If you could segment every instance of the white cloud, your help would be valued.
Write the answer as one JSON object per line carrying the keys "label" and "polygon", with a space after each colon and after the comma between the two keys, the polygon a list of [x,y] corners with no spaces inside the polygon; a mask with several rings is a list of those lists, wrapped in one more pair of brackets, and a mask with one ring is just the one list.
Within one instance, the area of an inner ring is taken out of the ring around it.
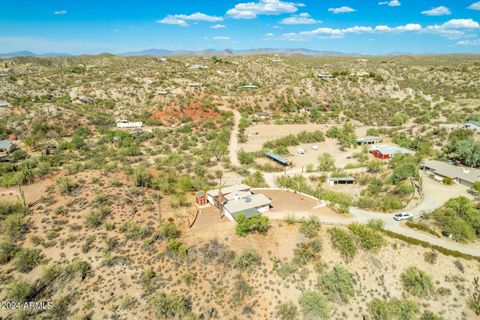
{"label": "white cloud", "polygon": [[472,19],[452,19],[441,25],[440,26],[445,29],[476,29],[480,28],[480,24]]}
{"label": "white cloud", "polygon": [[214,22],[223,21],[223,17],[214,16],[210,16],[203,13],[197,12],[190,15],[181,14],[169,15],[162,19],[157,21],[157,23],[183,26],[185,27],[189,25],[187,21],[193,21]]}
{"label": "white cloud", "polygon": [[444,6],[439,6],[428,10],[422,11],[421,13],[428,16],[440,16],[451,15],[451,12],[449,8]]}
{"label": "white cloud", "polygon": [[63,15],[67,14],[67,11],[65,10],[56,10],[58,11],[54,11],[53,14],[58,15]]}
{"label": "white cloud", "polygon": [[274,37],[274,33],[267,33],[263,35],[266,37]]}
{"label": "white cloud", "polygon": [[219,41],[223,41],[230,40],[230,37],[226,36],[217,36],[213,37],[213,39]]}
{"label": "white cloud", "polygon": [[309,24],[321,23],[319,22],[322,22],[313,18],[307,13],[302,13],[297,15],[293,15],[284,19],[280,21],[281,24],[290,25]]}
{"label": "white cloud", "polygon": [[387,5],[393,7],[401,6],[401,3],[397,0],[392,0],[390,1],[384,1],[377,3],[380,5]]}
{"label": "white cloud", "polygon": [[475,10],[480,10],[480,1],[473,3],[468,7],[468,9]]}
{"label": "white cloud", "polygon": [[231,17],[237,19],[253,19],[260,15],[276,15],[284,13],[293,13],[297,11],[299,7],[303,7],[304,5],[300,3],[285,2],[280,0],[260,0],[259,2],[255,2],[241,3],[236,4],[234,8],[228,10],[226,14]]}
{"label": "white cloud", "polygon": [[456,45],[463,46],[480,46],[480,39],[476,39],[474,40],[462,40],[457,42]]}
{"label": "white cloud", "polygon": [[333,8],[329,8],[328,11],[333,13],[335,14],[344,13],[348,13],[355,12],[356,10],[350,7],[346,6],[341,6],[343,7]]}
{"label": "white cloud", "polygon": [[343,37],[347,34],[352,33],[354,34],[369,33],[402,32],[409,32],[422,30],[422,26],[419,24],[415,24],[411,23],[409,24],[393,27],[385,25],[379,25],[375,27],[365,26],[357,26],[346,28],[341,29],[329,28],[324,27],[315,29],[310,31],[305,31],[297,33],[285,33],[281,36],[287,40],[304,41],[313,38],[339,38]]}
{"label": "white cloud", "polygon": [[221,29],[226,28],[226,26],[222,24],[216,24],[212,26],[209,28],[216,29]]}

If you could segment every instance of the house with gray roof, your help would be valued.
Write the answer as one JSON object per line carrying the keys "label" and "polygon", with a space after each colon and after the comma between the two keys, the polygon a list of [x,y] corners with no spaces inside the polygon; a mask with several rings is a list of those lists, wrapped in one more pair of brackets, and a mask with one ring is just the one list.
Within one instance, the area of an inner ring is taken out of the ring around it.
{"label": "house with gray roof", "polygon": [[252,192],[250,187],[244,184],[240,184],[224,188],[207,191],[207,199],[209,203],[220,209],[225,216],[231,221],[235,221],[239,214],[243,214],[247,217],[250,217],[264,213],[270,210],[272,202],[269,198],[262,194],[256,194]]}
{"label": "house with gray roof", "polygon": [[470,120],[463,125],[463,128],[470,129],[477,131],[477,133],[480,133],[480,121]]}
{"label": "house with gray roof", "polygon": [[450,164],[446,162],[435,160],[428,160],[421,163],[420,168],[425,172],[429,172],[438,180],[445,178],[451,178],[455,183],[459,183],[470,187],[476,182],[480,181],[480,170],[478,169],[457,166]]}

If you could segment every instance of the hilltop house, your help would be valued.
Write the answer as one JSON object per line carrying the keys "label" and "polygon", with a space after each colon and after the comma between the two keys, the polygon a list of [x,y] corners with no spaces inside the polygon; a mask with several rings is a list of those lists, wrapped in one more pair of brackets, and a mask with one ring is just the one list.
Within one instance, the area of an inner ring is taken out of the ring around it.
{"label": "hilltop house", "polygon": [[239,88],[248,89],[256,89],[260,88],[256,85],[255,85],[249,84],[251,85],[244,85]]}
{"label": "hilltop house", "polygon": [[421,163],[420,167],[423,171],[431,173],[437,180],[441,180],[444,178],[448,178],[452,179],[455,183],[459,183],[470,187],[476,182],[480,181],[480,170],[476,169],[456,166],[445,162],[434,160],[429,160]]}
{"label": "hilltop house", "polygon": [[272,201],[263,194],[255,194],[251,192],[251,189],[248,185],[240,184],[218,190],[211,190],[207,192],[207,198],[208,202],[220,209],[225,216],[231,221],[235,221],[239,214],[243,214],[247,217],[250,217],[264,213],[269,211],[272,203]]}
{"label": "hilltop house", "polygon": [[410,153],[410,151],[404,148],[396,147],[397,146],[379,145],[375,145],[369,148],[369,152],[375,156],[376,158],[383,159],[388,159],[392,158],[395,154],[403,154]]}
{"label": "hilltop house", "polygon": [[480,121],[470,120],[463,125],[463,128],[470,129],[477,131],[477,133],[480,133]]}

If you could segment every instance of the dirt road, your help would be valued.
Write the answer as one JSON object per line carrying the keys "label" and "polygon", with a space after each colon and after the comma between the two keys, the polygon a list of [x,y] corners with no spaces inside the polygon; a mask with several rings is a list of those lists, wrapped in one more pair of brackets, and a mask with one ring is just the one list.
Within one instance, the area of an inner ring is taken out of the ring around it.
{"label": "dirt road", "polygon": [[232,130],[230,137],[229,146],[229,155],[230,161],[233,166],[240,166],[240,162],[238,160],[238,136],[239,128],[238,130],[239,123],[241,119],[241,114],[237,110],[222,106],[223,107],[219,107],[220,110],[232,112],[234,116],[234,122]]}

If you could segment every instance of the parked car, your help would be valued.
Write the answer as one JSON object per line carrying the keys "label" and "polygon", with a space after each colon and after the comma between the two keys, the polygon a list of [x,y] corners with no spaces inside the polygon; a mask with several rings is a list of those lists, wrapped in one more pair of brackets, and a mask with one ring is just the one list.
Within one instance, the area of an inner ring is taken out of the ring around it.
{"label": "parked car", "polygon": [[451,233],[445,230],[441,232],[443,236],[448,238],[452,238],[452,237]]}
{"label": "parked car", "polygon": [[305,154],[305,150],[302,148],[298,148],[297,151],[298,154]]}
{"label": "parked car", "polygon": [[319,149],[318,145],[313,145],[311,148],[314,150],[318,150]]}
{"label": "parked car", "polygon": [[394,215],[393,218],[394,220],[398,221],[407,220],[412,218],[412,215],[406,212],[402,212],[404,213],[399,213]]}

